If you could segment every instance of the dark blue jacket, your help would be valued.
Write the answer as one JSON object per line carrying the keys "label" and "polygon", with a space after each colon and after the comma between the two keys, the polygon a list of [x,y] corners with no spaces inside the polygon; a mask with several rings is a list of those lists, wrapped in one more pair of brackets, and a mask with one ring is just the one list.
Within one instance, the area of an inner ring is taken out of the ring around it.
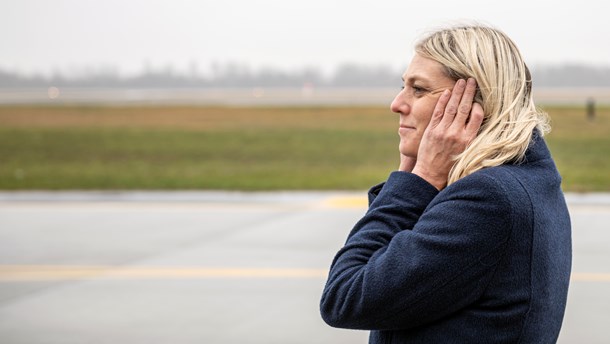
{"label": "dark blue jacket", "polygon": [[372,330],[369,343],[555,343],[559,334],[565,309],[571,266],[571,232],[569,215],[560,186],[561,179],[543,139],[534,134],[524,162],[483,169],[457,181],[440,192],[415,174],[393,171],[385,184],[373,188],[369,194],[370,208],[350,233],[345,245],[335,256],[321,300],[321,315],[328,324],[336,327]]}

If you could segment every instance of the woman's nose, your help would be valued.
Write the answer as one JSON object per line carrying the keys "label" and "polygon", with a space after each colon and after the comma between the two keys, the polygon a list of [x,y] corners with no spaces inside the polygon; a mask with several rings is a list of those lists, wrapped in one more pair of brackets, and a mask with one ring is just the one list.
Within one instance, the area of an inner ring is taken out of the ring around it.
{"label": "woman's nose", "polygon": [[397,113],[405,114],[409,111],[409,106],[405,100],[404,91],[400,91],[396,96],[392,102],[390,108],[392,112]]}

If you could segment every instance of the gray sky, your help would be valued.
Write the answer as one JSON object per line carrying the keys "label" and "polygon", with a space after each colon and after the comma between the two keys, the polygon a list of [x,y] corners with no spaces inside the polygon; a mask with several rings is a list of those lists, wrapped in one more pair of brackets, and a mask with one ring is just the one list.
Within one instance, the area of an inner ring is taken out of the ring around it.
{"label": "gray sky", "polygon": [[142,72],[145,65],[157,69],[172,65],[177,72],[186,72],[195,61],[200,73],[206,73],[213,62],[223,64],[230,61],[249,65],[255,69],[267,66],[284,69],[315,66],[327,71],[344,61],[371,65],[386,64],[396,67],[406,66],[411,56],[412,43],[427,29],[465,20],[475,20],[493,25],[503,30],[517,42],[530,66],[542,63],[585,63],[610,66],[610,24],[607,5],[601,0],[560,1],[515,0],[499,2],[472,0],[411,1],[407,0],[195,0],[0,0],[0,69],[17,71],[28,74],[58,71],[73,75],[114,65],[122,75]]}

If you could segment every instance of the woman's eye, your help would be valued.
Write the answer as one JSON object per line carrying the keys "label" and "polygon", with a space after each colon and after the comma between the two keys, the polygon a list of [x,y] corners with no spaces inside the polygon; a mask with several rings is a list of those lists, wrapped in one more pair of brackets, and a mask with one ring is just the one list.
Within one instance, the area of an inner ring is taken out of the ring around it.
{"label": "woman's eye", "polygon": [[414,86],[412,87],[415,94],[420,94],[425,92],[427,90],[423,88],[418,86]]}
{"label": "woman's eye", "polygon": [[428,91],[427,89],[418,85],[415,85],[408,83],[401,85],[401,91],[403,91],[406,89],[408,90],[408,94],[412,96],[421,96],[425,95]]}

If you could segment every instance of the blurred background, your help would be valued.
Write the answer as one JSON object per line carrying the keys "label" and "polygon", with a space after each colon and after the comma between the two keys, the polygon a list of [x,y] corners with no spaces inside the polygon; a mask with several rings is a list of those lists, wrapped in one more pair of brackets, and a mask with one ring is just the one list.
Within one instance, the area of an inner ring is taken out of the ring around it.
{"label": "blurred background", "polygon": [[535,101],[551,116],[553,131],[546,138],[560,171],[572,216],[574,233],[574,276],[561,343],[607,343],[610,339],[604,327],[610,320],[610,233],[610,54],[607,4],[600,0],[565,3],[519,0],[497,3],[470,0],[425,2],[340,0],[336,1],[244,0],[210,1],[25,0],[0,2],[0,315],[0,342],[13,343],[155,343],[315,343],[366,342],[366,332],[329,329],[318,316],[317,305],[327,267],[353,225],[366,209],[365,189],[384,180],[398,164],[396,118],[388,106],[402,85],[401,76],[411,58],[413,43],[430,29],[456,23],[475,21],[502,29],[518,44],[532,72]]}

